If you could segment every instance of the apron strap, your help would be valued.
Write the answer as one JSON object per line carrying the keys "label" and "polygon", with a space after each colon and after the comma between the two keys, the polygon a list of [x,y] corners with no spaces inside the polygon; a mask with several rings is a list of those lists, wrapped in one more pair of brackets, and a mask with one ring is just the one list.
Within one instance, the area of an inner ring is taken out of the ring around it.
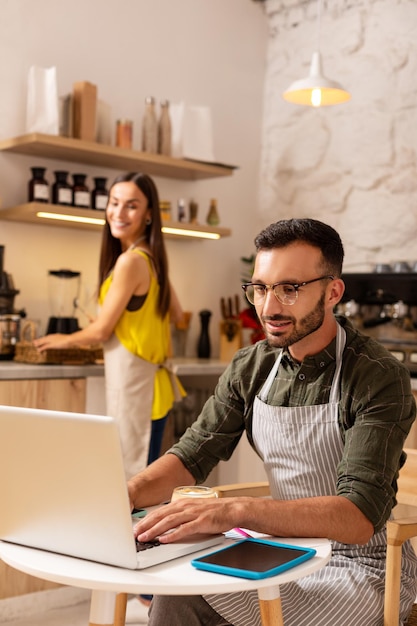
{"label": "apron strap", "polygon": [[340,395],[340,382],[342,363],[342,357],[346,342],[346,332],[338,322],[337,324],[336,347],[336,368],[333,380],[329,399],[329,403],[335,403],[339,401]]}
{"label": "apron strap", "polygon": [[272,384],[276,376],[283,354],[283,350],[281,349],[275,362],[259,394],[259,398],[262,402],[266,403],[268,394]]}

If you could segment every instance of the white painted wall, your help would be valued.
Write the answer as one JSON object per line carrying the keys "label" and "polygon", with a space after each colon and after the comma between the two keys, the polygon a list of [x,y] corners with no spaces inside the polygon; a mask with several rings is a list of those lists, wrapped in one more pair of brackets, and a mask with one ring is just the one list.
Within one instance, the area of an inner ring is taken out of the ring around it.
{"label": "white painted wall", "polygon": [[[24,134],[27,76],[30,65],[57,66],[59,95],[69,94],[75,81],[87,80],[97,85],[99,98],[111,106],[113,119],[124,117],[134,119],[134,143],[139,149],[139,131],[146,96],[209,106],[212,110],[215,158],[240,167],[233,177],[188,183],[156,178],[161,197],[175,202],[180,197],[193,198],[200,204],[200,221],[205,222],[210,197],[217,197],[222,225],[233,228],[232,237],[216,242],[167,242],[173,281],[185,308],[194,312],[187,351],[194,355],[199,327],[198,311],[206,307],[213,311],[211,326],[213,356],[218,355],[219,298],[240,292],[240,257],[252,253],[254,236],[264,224],[257,209],[263,91],[267,37],[267,21],[262,7],[251,0],[112,0],[35,0],[0,0],[0,139]],[[5,270],[12,274],[19,293],[15,306],[26,308],[29,318],[39,320],[42,331],[50,313],[47,288],[47,270],[65,267],[81,271],[83,283],[81,301],[93,312],[100,239],[99,234],[77,230],[29,225],[0,221],[0,243],[5,245]],[[30,166],[45,164],[52,184],[54,168],[114,178],[119,172],[75,164],[0,153],[0,198],[4,208],[26,201]]]}

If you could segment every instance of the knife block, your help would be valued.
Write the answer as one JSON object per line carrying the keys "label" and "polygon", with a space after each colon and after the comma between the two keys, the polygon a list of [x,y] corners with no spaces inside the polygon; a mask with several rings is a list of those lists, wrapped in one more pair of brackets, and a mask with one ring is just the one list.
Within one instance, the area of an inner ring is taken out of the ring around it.
{"label": "knife block", "polygon": [[232,359],[236,351],[242,347],[242,324],[240,320],[236,320],[225,320],[220,323],[220,360],[224,362],[230,362]]}

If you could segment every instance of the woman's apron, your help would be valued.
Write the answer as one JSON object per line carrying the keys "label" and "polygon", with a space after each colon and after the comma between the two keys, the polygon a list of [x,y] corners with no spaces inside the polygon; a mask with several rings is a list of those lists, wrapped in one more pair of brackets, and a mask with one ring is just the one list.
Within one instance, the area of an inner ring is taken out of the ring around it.
{"label": "woman's apron", "polygon": [[119,430],[126,478],[130,478],[146,467],[148,457],[151,429],[151,421],[155,376],[159,365],[145,360],[128,351],[114,334],[104,344],[107,415],[114,417],[117,421]]}
{"label": "woman's apron", "polygon": [[[296,407],[271,406],[267,404],[268,394],[275,379],[282,356],[281,351],[259,395],[254,401],[253,424],[253,438],[256,449],[263,460],[273,498],[285,500],[336,494],[337,467],[342,457],[344,447],[339,429],[338,412],[342,358],[346,337],[344,329],[338,324],[336,343],[336,367],[328,404]],[[285,626],[382,626],[386,545],[385,530],[375,534],[365,546],[352,546],[332,541],[333,555],[329,564],[312,575],[284,585],[280,588]],[[256,591],[237,594],[204,597],[215,610],[234,626],[257,626],[261,624]],[[403,588],[401,594],[401,608],[405,616],[410,609],[415,597],[416,558],[410,546],[405,546],[403,561]]]}

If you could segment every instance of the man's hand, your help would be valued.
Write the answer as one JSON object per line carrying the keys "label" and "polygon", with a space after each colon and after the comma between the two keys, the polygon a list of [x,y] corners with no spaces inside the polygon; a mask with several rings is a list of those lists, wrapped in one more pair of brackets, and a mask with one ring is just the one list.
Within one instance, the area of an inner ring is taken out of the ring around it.
{"label": "man's hand", "polygon": [[228,531],[238,524],[239,511],[245,498],[228,498],[204,500],[205,499],[181,499],[175,502],[162,506],[149,514],[137,524],[134,530],[135,535],[139,541],[146,542],[158,537],[161,543],[170,543],[197,534],[216,534]]}

